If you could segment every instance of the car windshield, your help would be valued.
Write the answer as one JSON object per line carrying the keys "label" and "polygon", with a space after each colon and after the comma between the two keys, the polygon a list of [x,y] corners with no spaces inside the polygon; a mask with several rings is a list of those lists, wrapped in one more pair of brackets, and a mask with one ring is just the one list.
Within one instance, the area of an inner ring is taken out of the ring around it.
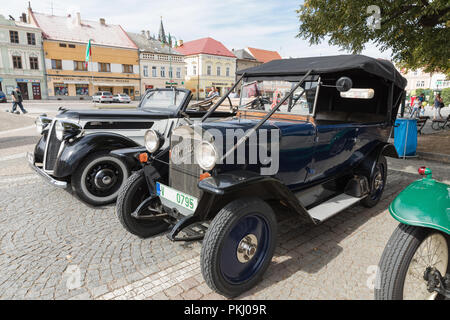
{"label": "car windshield", "polygon": [[[256,82],[245,83],[242,89],[242,105],[241,109],[248,110],[257,110],[269,112],[272,109],[287,95],[297,83],[285,81],[254,81]],[[277,112],[304,115],[312,115],[317,88],[318,81],[305,81],[279,109]]]}
{"label": "car windshield", "polygon": [[143,99],[141,103],[141,108],[146,109],[152,109],[150,110],[159,109],[163,110],[166,109],[176,109],[179,107],[186,97],[187,93],[182,91],[174,90],[155,90],[147,93]]}

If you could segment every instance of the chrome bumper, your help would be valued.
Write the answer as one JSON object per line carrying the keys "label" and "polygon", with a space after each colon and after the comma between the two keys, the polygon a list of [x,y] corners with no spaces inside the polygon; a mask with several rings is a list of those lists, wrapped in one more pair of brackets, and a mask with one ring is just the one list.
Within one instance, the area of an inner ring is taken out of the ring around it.
{"label": "chrome bumper", "polygon": [[68,187],[68,183],[64,181],[60,181],[55,179],[48,174],[41,168],[36,166],[34,160],[34,154],[29,152],[27,154],[27,158],[29,166],[37,173],[42,177],[43,177],[45,181],[56,187],[64,189]]}

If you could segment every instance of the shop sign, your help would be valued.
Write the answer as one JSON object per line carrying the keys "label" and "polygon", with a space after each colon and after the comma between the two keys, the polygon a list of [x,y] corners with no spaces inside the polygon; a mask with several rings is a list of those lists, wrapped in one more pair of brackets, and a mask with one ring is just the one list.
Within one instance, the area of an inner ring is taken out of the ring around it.
{"label": "shop sign", "polygon": [[15,78],[16,82],[27,82],[36,83],[40,83],[40,80],[36,79],[26,79],[16,78],[16,80]]}

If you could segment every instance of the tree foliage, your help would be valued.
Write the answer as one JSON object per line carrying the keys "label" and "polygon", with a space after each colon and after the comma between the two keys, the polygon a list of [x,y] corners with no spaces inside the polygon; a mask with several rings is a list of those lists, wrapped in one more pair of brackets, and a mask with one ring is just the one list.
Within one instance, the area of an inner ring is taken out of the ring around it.
{"label": "tree foliage", "polygon": [[445,105],[445,106],[449,106],[450,104],[450,88],[446,88],[442,90],[441,95],[442,98]]}
{"label": "tree foliage", "polygon": [[[450,1],[446,0],[376,0],[368,2],[357,0],[305,0],[303,5],[297,11],[300,22],[298,37],[308,40],[310,44],[318,44],[327,38],[330,45],[335,45],[353,53],[360,53],[368,42],[373,42],[382,52],[390,48],[393,53],[393,60],[402,67],[409,69],[424,68],[425,72],[440,71],[450,76]],[[368,11],[369,5],[377,5],[380,9],[379,28],[373,28],[373,24],[368,23],[373,17],[373,12]]]}

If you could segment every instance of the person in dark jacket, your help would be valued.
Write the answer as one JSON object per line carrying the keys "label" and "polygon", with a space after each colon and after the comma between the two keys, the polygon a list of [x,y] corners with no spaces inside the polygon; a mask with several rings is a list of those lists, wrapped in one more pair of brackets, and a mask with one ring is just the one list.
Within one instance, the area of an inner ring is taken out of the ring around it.
{"label": "person in dark jacket", "polygon": [[20,87],[16,87],[14,91],[11,94],[13,102],[12,111],[10,112],[20,114],[20,113],[18,110],[16,113],[16,109],[18,105],[24,115],[26,113],[28,112],[24,109],[22,102],[23,100],[22,94],[19,88]]}

